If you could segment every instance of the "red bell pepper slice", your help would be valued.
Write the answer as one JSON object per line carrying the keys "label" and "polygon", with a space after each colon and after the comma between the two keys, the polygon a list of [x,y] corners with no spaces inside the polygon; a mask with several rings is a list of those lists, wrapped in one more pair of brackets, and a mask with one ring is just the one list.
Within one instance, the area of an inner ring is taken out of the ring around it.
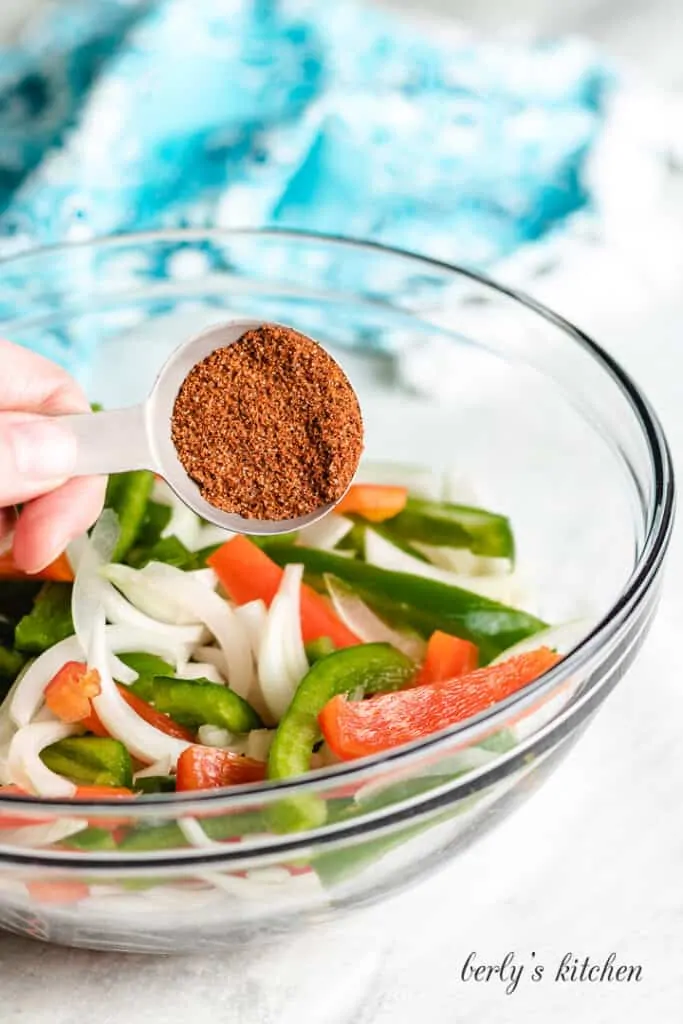
{"label": "red bell pepper slice", "polygon": [[560,660],[560,656],[545,646],[493,666],[485,667],[449,681],[422,685],[394,693],[378,695],[363,701],[349,701],[343,696],[336,696],[325,705],[318,719],[325,740],[336,755],[343,759],[352,759],[379,753],[391,748],[423,738],[448,726],[464,721],[508,697],[549,669]]}
{"label": "red bell pepper slice", "polygon": [[[245,536],[237,536],[208,557],[207,562],[214,570],[227,593],[240,605],[259,599],[270,605],[278,590],[284,571],[263,551]],[[302,635],[305,643],[327,636],[337,648],[357,645],[362,641],[346,627],[336,615],[326,600],[307,585],[302,585],[300,602]]]}
{"label": "red bell pepper slice", "polygon": [[[194,733],[174,721],[170,717],[154,708],[148,703],[139,697],[123,684],[116,684],[119,692],[128,705],[144,720],[154,727],[168,735],[192,743],[195,737]],[[82,719],[81,724],[89,731],[100,737],[107,737],[109,734],[91,703],[88,715]]]}
{"label": "red bell pepper slice", "polygon": [[426,655],[416,682],[422,684],[445,682],[456,677],[464,675],[474,671],[478,665],[479,654],[477,646],[469,641],[437,630],[431,636],[428,642]]}
{"label": "red bell pepper slice", "polygon": [[75,661],[66,662],[46,687],[44,694],[45,703],[54,714],[63,721],[69,723],[79,722],[89,715],[91,708],[91,698],[98,696],[101,690],[99,673],[95,670],[89,670],[86,664]]}
{"label": "red bell pepper slice", "polygon": [[44,904],[69,904],[77,902],[89,896],[89,887],[84,883],[73,881],[36,881],[26,882],[26,887],[31,898],[37,902]]}
{"label": "red bell pepper slice", "polygon": [[346,494],[335,508],[336,512],[342,514],[356,514],[371,522],[379,523],[398,515],[406,506],[408,495],[407,489],[403,487],[373,484],[355,484],[350,487]]}
{"label": "red bell pepper slice", "polygon": [[26,574],[15,565],[11,550],[0,555],[0,579],[24,580],[25,579],[46,580],[62,582],[73,582],[74,578],[73,570],[65,553],[61,555],[45,568],[36,574]]}
{"label": "red bell pepper slice", "polygon": [[178,759],[176,771],[176,791],[183,791],[210,789],[239,784],[264,781],[266,773],[265,763],[226,750],[198,745],[193,745],[183,752]]}

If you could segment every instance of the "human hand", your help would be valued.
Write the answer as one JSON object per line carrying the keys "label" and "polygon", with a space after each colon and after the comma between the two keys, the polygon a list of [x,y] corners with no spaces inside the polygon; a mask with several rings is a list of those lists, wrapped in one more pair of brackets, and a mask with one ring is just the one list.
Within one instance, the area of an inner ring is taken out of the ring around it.
{"label": "human hand", "polygon": [[[78,384],[62,369],[48,360],[22,347],[0,339],[0,546],[4,546],[13,530],[13,556],[17,568],[28,573],[39,572],[62,552],[70,541],[90,527],[102,509],[106,484],[105,477],[69,479],[76,462],[76,442],[53,416],[88,411],[90,406]],[[16,504],[24,505],[17,517]]]}

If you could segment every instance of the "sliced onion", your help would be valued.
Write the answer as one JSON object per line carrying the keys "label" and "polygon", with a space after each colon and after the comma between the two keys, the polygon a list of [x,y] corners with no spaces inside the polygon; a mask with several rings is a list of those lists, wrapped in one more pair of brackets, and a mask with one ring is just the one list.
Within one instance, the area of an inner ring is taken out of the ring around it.
{"label": "sliced onion", "polygon": [[212,664],[208,662],[189,662],[182,665],[178,666],[177,675],[179,678],[191,680],[203,679],[218,684],[225,685],[225,680],[220,671]]}
{"label": "sliced onion", "polygon": [[189,817],[180,817],[177,819],[179,827],[188,843],[192,846],[198,848],[211,848],[222,845],[208,837],[200,823],[195,818]]}
{"label": "sliced onion", "polygon": [[248,637],[244,628],[230,604],[201,582],[179,569],[162,563],[151,563],[146,569],[156,585],[161,585],[170,598],[179,608],[184,606],[186,615],[193,615],[196,621],[202,622],[216,639],[225,657],[229,685],[238,695],[246,697],[253,679],[253,665]]}
{"label": "sliced onion", "polygon": [[101,607],[102,601],[103,582],[100,573],[101,569],[110,561],[120,534],[117,515],[111,510],[106,508],[98,520],[78,559],[78,566],[74,582],[72,596],[72,614],[75,633],[84,652],[88,650],[93,622]]}
{"label": "sliced onion", "polygon": [[211,664],[223,676],[227,674],[227,668],[224,655],[220,648],[213,646],[197,646],[193,652],[193,657],[206,664]]}
{"label": "sliced onion", "polygon": [[179,500],[169,485],[164,480],[157,477],[154,481],[152,492],[152,500],[156,503],[173,507]]}
{"label": "sliced onion", "polygon": [[438,474],[428,467],[387,462],[369,462],[361,462],[356,478],[356,482],[370,483],[405,487],[412,495],[428,500],[441,500],[442,482]]}
{"label": "sliced onion", "polygon": [[79,731],[75,725],[59,722],[32,723],[21,728],[14,734],[10,744],[7,760],[7,765],[10,782],[38,796],[57,798],[72,798],[76,791],[76,787],[73,783],[52,771],[41,760],[40,753],[46,747]]}
{"label": "sliced onion", "polygon": [[324,550],[332,550],[350,531],[353,527],[353,521],[339,514],[330,513],[318,521],[304,528],[299,532],[296,543],[308,547]]}
{"label": "sliced onion", "polygon": [[48,823],[22,826],[9,831],[3,829],[1,833],[3,844],[8,845],[27,848],[41,848],[48,847],[84,830],[88,825],[86,820],[71,818],[56,818]]}
{"label": "sliced onion", "polygon": [[226,749],[231,746],[235,739],[232,733],[221,727],[209,724],[203,724],[198,731],[198,737],[199,743],[205,746],[221,749]]}
{"label": "sliced onion", "polygon": [[566,655],[585,637],[589,634],[596,624],[595,620],[580,618],[538,632],[503,651],[498,657],[491,662],[492,665],[498,664],[518,655],[532,651],[544,646],[555,650],[562,655]]}
{"label": "sliced onion", "polygon": [[107,646],[107,634],[103,611],[94,623],[88,662],[89,667],[99,672],[101,693],[92,699],[93,706],[102,723],[110,735],[122,742],[133,756],[147,764],[169,757],[174,765],[182,752],[192,744],[167,735],[146,722],[128,705],[119,692],[110,671]]}
{"label": "sliced onion", "polygon": [[451,572],[468,576],[499,576],[509,574],[512,570],[512,564],[510,559],[475,555],[467,548],[457,548],[436,546],[413,541],[412,546],[427,558],[433,565]]}
{"label": "sliced onion", "polygon": [[[194,645],[200,642],[205,636],[205,631],[203,625],[172,625],[155,619],[141,611],[123,597],[119,590],[105,580],[102,580],[103,586],[101,601],[107,620],[112,624],[132,627],[156,633],[168,638],[171,642]],[[123,679],[128,682],[133,680]]]}
{"label": "sliced onion", "polygon": [[269,751],[275,736],[275,730],[263,729],[254,729],[247,735],[246,752],[247,756],[259,761],[266,762],[268,759]]}
{"label": "sliced onion", "polygon": [[151,764],[144,768],[137,771],[134,775],[134,780],[151,777],[152,778],[170,775],[176,764],[169,755],[160,760]]}
{"label": "sliced onion", "polygon": [[234,538],[237,534],[212,524],[203,524],[200,531],[195,550],[202,550],[209,547],[221,545]]}
{"label": "sliced onion", "polygon": [[473,576],[454,573],[423,562],[397,547],[373,530],[365,529],[365,558],[367,563],[387,570],[406,573],[434,580],[475,593],[495,601],[518,607],[525,603],[525,595],[516,572],[502,576]]}
{"label": "sliced onion", "polygon": [[172,513],[169,522],[162,532],[162,537],[169,537],[174,536],[190,551],[198,550],[198,544],[201,533],[201,520],[188,506],[176,499],[172,505]]}
{"label": "sliced onion", "polygon": [[214,570],[209,567],[191,571],[187,573],[191,578],[200,582],[211,590],[215,590],[218,583],[218,578]]}
{"label": "sliced onion", "polygon": [[[160,577],[159,568],[163,563],[149,563],[144,569],[138,570],[119,564],[109,564],[103,570],[103,575],[118,588],[133,605],[143,613],[160,622],[175,625],[199,625],[201,620],[188,604],[187,598],[178,595],[178,582],[174,576],[170,587]],[[189,575],[176,570],[185,582],[189,579]]]}
{"label": "sliced onion", "polygon": [[291,564],[286,567],[277,593],[271,604],[258,655],[258,675],[262,696],[273,720],[278,722],[287,709],[299,683],[308,670],[308,666],[301,631],[300,592],[303,573],[303,565]]}
{"label": "sliced onion", "polygon": [[394,630],[385,623],[346,585],[333,576],[325,574],[325,584],[337,615],[343,622],[358,638],[367,643],[376,642],[387,642],[415,661],[421,661],[425,654],[426,644],[419,636]]}
{"label": "sliced onion", "polygon": [[258,599],[235,608],[235,613],[246,629],[254,656],[257,657],[264,631],[266,627],[268,616],[268,610],[263,600]]}
{"label": "sliced onion", "polygon": [[[58,643],[37,658],[18,681],[9,705],[9,716],[18,727],[28,725],[42,704],[45,687],[65,663],[72,660],[83,661],[85,657],[77,638],[72,636]],[[151,654],[155,654],[176,665],[189,656],[189,648],[172,642],[162,636],[126,626],[108,626],[105,630],[106,645],[110,652],[144,651]],[[117,675],[110,655],[108,663],[109,673]],[[133,679],[137,678],[137,674],[133,672]]]}

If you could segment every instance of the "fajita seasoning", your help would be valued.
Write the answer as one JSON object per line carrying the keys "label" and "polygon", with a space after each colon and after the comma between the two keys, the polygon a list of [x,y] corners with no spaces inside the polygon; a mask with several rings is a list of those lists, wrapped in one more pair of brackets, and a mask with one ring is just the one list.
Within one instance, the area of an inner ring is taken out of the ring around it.
{"label": "fajita seasoning", "polygon": [[283,520],[304,516],[340,499],[353,479],[363,448],[363,424],[358,400],[345,374],[331,356],[310,339],[294,330],[272,324],[265,324],[244,334],[237,342],[215,351],[191,369],[179,391],[172,415],[172,437],[180,461],[208,503],[228,513],[261,520]]}

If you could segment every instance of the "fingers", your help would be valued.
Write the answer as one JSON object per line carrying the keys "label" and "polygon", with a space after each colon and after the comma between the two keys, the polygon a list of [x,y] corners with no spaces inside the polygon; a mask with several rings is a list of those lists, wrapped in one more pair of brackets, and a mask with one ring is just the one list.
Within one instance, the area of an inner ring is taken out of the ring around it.
{"label": "fingers", "polygon": [[73,412],[86,411],[89,407],[87,399],[79,385],[60,367],[36,353],[7,341],[0,339],[0,410],[22,411],[50,415]]}
{"label": "fingers", "polygon": [[[76,466],[77,446],[75,438],[59,424],[58,414],[87,411],[90,406],[83,391],[65,370],[34,352],[0,339],[0,545],[14,529],[13,548],[15,565],[27,573],[40,571],[60,554],[71,540],[92,525],[102,509],[106,482],[104,478],[69,479]],[[25,503],[18,520],[11,505]]]}
{"label": "fingers", "polygon": [[15,528],[13,549],[15,565],[26,573],[39,572],[60,555],[71,541],[90,527],[100,514],[104,501],[106,485],[106,477],[93,477],[71,480],[51,492],[33,500],[22,510]]}
{"label": "fingers", "polygon": [[0,508],[0,557],[12,546],[13,532],[17,516],[14,508]]}
{"label": "fingers", "polygon": [[59,424],[58,419],[32,416],[25,413],[0,412],[0,507],[30,500],[38,495],[51,491],[66,481],[76,467],[77,445],[75,438]]}

